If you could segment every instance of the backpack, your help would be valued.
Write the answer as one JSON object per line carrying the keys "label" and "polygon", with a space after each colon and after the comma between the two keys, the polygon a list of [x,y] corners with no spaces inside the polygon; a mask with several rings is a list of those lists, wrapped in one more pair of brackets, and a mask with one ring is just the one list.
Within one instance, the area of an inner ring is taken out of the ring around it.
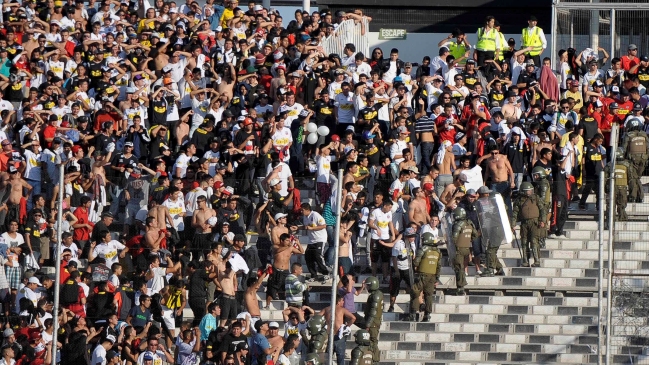
{"label": "backpack", "polygon": [[60,293],[60,301],[62,305],[69,305],[74,304],[78,302],[79,294],[78,290],[79,286],[75,280],[68,280],[65,284],[61,286]]}

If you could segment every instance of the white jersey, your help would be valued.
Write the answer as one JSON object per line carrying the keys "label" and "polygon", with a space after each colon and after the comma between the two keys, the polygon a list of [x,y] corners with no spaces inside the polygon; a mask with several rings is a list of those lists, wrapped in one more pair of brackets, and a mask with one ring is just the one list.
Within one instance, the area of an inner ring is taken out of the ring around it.
{"label": "white jersey", "polygon": [[381,208],[375,208],[370,215],[370,221],[374,221],[376,226],[379,230],[372,229],[371,238],[376,240],[380,239],[383,240],[390,239],[390,232],[389,225],[392,221],[392,212],[383,212]]}

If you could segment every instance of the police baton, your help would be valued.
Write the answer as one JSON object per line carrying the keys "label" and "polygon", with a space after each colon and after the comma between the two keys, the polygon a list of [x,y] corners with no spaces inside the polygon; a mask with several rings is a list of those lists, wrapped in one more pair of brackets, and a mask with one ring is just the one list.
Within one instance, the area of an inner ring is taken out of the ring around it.
{"label": "police baton", "polygon": [[512,227],[512,232],[514,235],[515,242],[516,241],[518,241],[518,248],[519,254],[521,258],[521,260],[523,260],[522,247],[521,249],[522,244],[518,237],[514,227]]}

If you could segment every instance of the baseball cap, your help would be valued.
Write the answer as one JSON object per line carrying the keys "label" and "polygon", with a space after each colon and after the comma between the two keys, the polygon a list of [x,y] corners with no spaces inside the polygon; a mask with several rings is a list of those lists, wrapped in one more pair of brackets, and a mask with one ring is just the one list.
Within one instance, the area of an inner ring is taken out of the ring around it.
{"label": "baseball cap", "polygon": [[475,189],[471,189],[467,190],[466,194],[469,195],[473,196],[477,195],[477,193]]}
{"label": "baseball cap", "polygon": [[111,350],[107,352],[106,356],[106,360],[112,360],[114,358],[119,357],[119,355],[116,351],[112,350]]}
{"label": "baseball cap", "polygon": [[280,183],[281,182],[280,179],[276,178],[270,180],[269,184],[271,187],[276,185]]}
{"label": "baseball cap", "polygon": [[107,335],[104,339],[104,341],[110,341],[113,345],[116,341],[116,339],[114,335]]}
{"label": "baseball cap", "polygon": [[238,343],[236,346],[236,351],[249,350],[249,347],[247,341],[245,341]]}
{"label": "baseball cap", "polygon": [[620,88],[618,86],[614,86],[611,88],[611,92],[615,93],[619,93],[620,92]]}
{"label": "baseball cap", "polygon": [[459,142],[465,135],[465,133],[461,132],[457,132],[455,138],[455,142]]}
{"label": "baseball cap", "polygon": [[533,59],[529,59],[528,61],[527,59],[526,66],[534,66],[535,64]]}
{"label": "baseball cap", "polygon": [[410,134],[410,133],[406,127],[405,126],[401,126],[399,127],[398,127],[397,131],[400,133],[406,134]]}
{"label": "baseball cap", "polygon": [[172,71],[172,67],[168,65],[164,67],[163,67],[162,71],[165,73]]}
{"label": "baseball cap", "polygon": [[423,187],[425,191],[434,191],[434,187],[432,183],[428,182],[423,184]]}
{"label": "baseball cap", "polygon": [[619,109],[619,105],[615,102],[614,102],[610,104],[609,105],[609,109]]}
{"label": "baseball cap", "polygon": [[600,81],[602,80],[598,80],[593,83],[593,87],[602,87],[605,85]]}
{"label": "baseball cap", "polygon": [[76,268],[78,267],[78,263],[76,261],[72,260],[73,261],[70,261],[66,267],[66,268],[68,267],[72,267]]}
{"label": "baseball cap", "polygon": [[635,105],[634,103],[633,111],[640,111],[644,109],[642,107],[641,104],[637,103]]}
{"label": "baseball cap", "polygon": [[127,146],[133,147],[134,146],[133,142],[127,141],[129,142],[125,142],[124,144],[125,148]]}
{"label": "baseball cap", "polygon": [[364,131],[363,134],[363,139],[367,140],[373,138],[377,137],[376,136],[375,134],[371,133],[371,131]]}
{"label": "baseball cap", "polygon": [[475,60],[471,59],[470,59],[465,62],[468,64],[476,64]]}
{"label": "baseball cap", "polygon": [[462,182],[467,182],[468,180],[468,179],[464,173],[460,173],[457,178]]}
{"label": "baseball cap", "polygon": [[150,352],[148,351],[144,353],[143,360],[145,361],[150,360],[154,360],[153,354]]}
{"label": "baseball cap", "polygon": [[415,236],[416,234],[416,232],[414,228],[410,227],[406,229],[404,233],[404,236],[408,237],[411,236]]}
{"label": "baseball cap", "polygon": [[629,50],[633,50],[637,49],[637,46],[634,44],[629,44],[628,48]]}
{"label": "baseball cap", "polygon": [[14,335],[14,331],[10,328],[8,328],[3,331],[3,336],[6,338],[11,336]]}
{"label": "baseball cap", "polygon": [[278,213],[274,216],[274,220],[276,221],[280,219],[288,216],[287,214],[283,213]]}
{"label": "baseball cap", "polygon": [[595,103],[595,106],[596,108],[603,107],[603,103],[599,100],[598,99]]}
{"label": "baseball cap", "polygon": [[270,322],[269,324],[269,328],[279,328],[279,326],[278,322],[272,321],[274,322]]}
{"label": "baseball cap", "polygon": [[338,135],[334,134],[333,136],[332,134],[331,140],[334,142],[338,142],[340,141],[340,137]]}
{"label": "baseball cap", "polygon": [[641,61],[644,62],[649,62],[649,57],[645,55],[642,55],[640,58]]}
{"label": "baseball cap", "polygon": [[408,170],[411,172],[413,172],[417,174],[419,173],[418,167],[413,165],[413,166],[408,167]]}
{"label": "baseball cap", "polygon": [[31,284],[37,284],[38,286],[42,286],[41,282],[40,281],[37,277],[33,276],[29,279],[28,283]]}
{"label": "baseball cap", "polygon": [[630,95],[629,91],[627,89],[623,88],[621,88],[619,92],[620,94],[620,96],[626,96]]}
{"label": "baseball cap", "polygon": [[269,323],[267,322],[262,320],[258,320],[255,324],[254,326],[256,331],[259,332],[261,327],[265,324]]}

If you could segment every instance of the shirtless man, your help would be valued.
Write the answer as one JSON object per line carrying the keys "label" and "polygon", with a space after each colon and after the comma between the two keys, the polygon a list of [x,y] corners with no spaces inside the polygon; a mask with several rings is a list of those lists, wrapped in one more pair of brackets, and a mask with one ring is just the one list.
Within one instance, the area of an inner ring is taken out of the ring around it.
{"label": "shirtless man", "polygon": [[437,152],[433,157],[434,166],[439,169],[439,175],[435,182],[435,191],[438,196],[441,196],[446,186],[453,182],[453,177],[452,173],[455,166],[455,157],[452,152],[452,143],[449,141],[444,141]]}
{"label": "shirtless man", "polygon": [[409,149],[407,150],[404,149],[403,153],[404,161],[402,161],[399,165],[399,171],[406,170],[413,166],[416,167],[416,164],[414,160],[413,161],[413,156]]}
{"label": "shirtless man", "polygon": [[234,85],[236,81],[236,71],[233,65],[229,62],[228,67],[226,66],[223,77],[222,76],[221,81],[218,85],[218,94],[221,97],[222,105],[228,104],[233,97]]}
{"label": "shirtless man", "polygon": [[160,205],[154,200],[150,200],[148,207],[148,217],[155,217],[156,219],[157,227],[161,233],[162,233],[167,237],[171,237],[171,233],[167,231],[167,224],[171,227],[173,227],[173,219],[170,214],[168,209],[166,206]]}
{"label": "shirtless man", "polygon": [[[12,187],[6,204],[8,209],[7,215],[7,219],[16,219],[19,223],[22,218],[27,219],[27,211],[21,212],[21,201],[28,198],[34,188],[24,180],[18,170],[13,166],[9,166],[9,177],[8,184]],[[24,189],[28,190],[26,196],[22,195]]]}
{"label": "shirtless man", "polygon": [[259,302],[257,298],[257,292],[261,286],[264,280],[268,275],[268,270],[264,270],[259,278],[256,279],[253,277],[248,278],[247,287],[244,296],[244,300],[246,309],[252,318],[251,325],[253,327],[255,322],[261,318],[261,314],[259,306]]}
{"label": "shirtless man", "polygon": [[210,248],[210,244],[212,232],[212,226],[209,221],[211,217],[216,217],[216,212],[207,206],[206,196],[201,195],[196,198],[198,207],[194,212],[192,218],[192,227],[194,227],[195,231],[192,243],[192,247],[195,251],[198,258],[203,252],[207,253]]}
{"label": "shirtless man", "polygon": [[[345,334],[350,331],[349,327],[355,322],[356,316],[347,310],[344,306],[344,297],[340,295],[336,295],[336,305],[334,325],[335,338],[339,339],[334,342],[344,341],[340,347],[335,345],[334,349],[343,351],[336,351],[337,364],[340,365],[344,364],[345,344],[346,339]],[[325,309],[321,310],[319,314],[325,317],[326,323],[330,323],[331,319],[331,305]]]}
{"label": "shirtless man", "polygon": [[145,228],[145,232],[146,231],[144,236],[146,247],[150,249],[154,253],[159,251],[163,240],[167,238],[165,234],[159,227],[156,217],[150,216],[146,218]]}
{"label": "shirtless man", "polygon": [[418,229],[425,224],[429,223],[431,218],[427,210],[427,206],[426,201],[425,194],[422,188],[418,187],[412,190],[412,193],[415,198],[410,202],[409,207],[409,211],[408,213],[410,222],[416,224]]}
{"label": "shirtless man", "polygon": [[454,210],[457,206],[457,202],[465,195],[466,191],[464,185],[467,181],[465,174],[461,174],[453,179],[452,184],[448,185],[443,191],[440,197],[440,200],[445,206],[451,210]]}
{"label": "shirtless man", "polygon": [[[283,294],[285,291],[285,285],[286,279],[289,274],[290,259],[293,254],[304,254],[304,250],[298,240],[293,238],[287,233],[283,233],[279,238],[279,244],[273,244],[273,264],[272,271],[267,284],[266,308],[269,308],[271,300],[279,298],[279,294]],[[279,213],[275,216],[285,223],[286,219],[286,215],[282,213]]]}
{"label": "shirtless man", "polygon": [[520,119],[522,112],[518,98],[515,91],[508,91],[507,95],[507,103],[503,105],[501,111],[503,115],[505,120],[513,119],[517,120]]}
{"label": "shirtless man", "polygon": [[99,188],[99,196],[93,199],[100,204],[98,214],[101,214],[103,207],[107,205],[106,196],[106,191],[105,187],[108,180],[106,177],[105,170],[104,166],[109,165],[112,157],[112,152],[100,151],[94,151],[95,161],[91,167],[91,171],[94,178],[94,184],[97,184]]}
{"label": "shirtless man", "polygon": [[487,160],[487,166],[484,178],[485,184],[491,180],[491,189],[501,194],[504,200],[510,214],[512,209],[511,198],[511,191],[515,186],[515,176],[512,168],[506,156],[500,154],[499,149],[495,149],[490,152],[491,156]]}
{"label": "shirtless man", "polygon": [[537,161],[542,158],[541,153],[541,149],[547,148],[553,151],[553,145],[550,140],[549,137],[545,131],[539,131],[538,135],[538,139],[539,139],[538,143],[533,143],[533,149],[531,162],[531,166],[535,166],[536,162]]}
{"label": "shirtless man", "polygon": [[276,222],[276,226],[271,229],[271,241],[273,246],[276,246],[280,244],[280,236],[285,233],[289,233],[288,227],[286,227],[287,219],[287,215],[283,213],[277,213],[274,218],[275,222]]}
{"label": "shirtless man", "polygon": [[[285,338],[279,335],[279,323],[274,321],[269,323],[269,330],[267,335],[267,339],[272,349],[282,349],[285,343]],[[272,352],[273,363],[278,364],[278,359],[280,354],[279,350]]]}
{"label": "shirtless man", "polygon": [[220,327],[225,327],[229,324],[235,321],[237,314],[237,302],[235,297],[235,293],[237,288],[236,273],[233,269],[230,262],[228,261],[219,265],[219,273],[217,277],[218,285],[217,285],[220,289],[219,305],[221,309],[220,322]]}

